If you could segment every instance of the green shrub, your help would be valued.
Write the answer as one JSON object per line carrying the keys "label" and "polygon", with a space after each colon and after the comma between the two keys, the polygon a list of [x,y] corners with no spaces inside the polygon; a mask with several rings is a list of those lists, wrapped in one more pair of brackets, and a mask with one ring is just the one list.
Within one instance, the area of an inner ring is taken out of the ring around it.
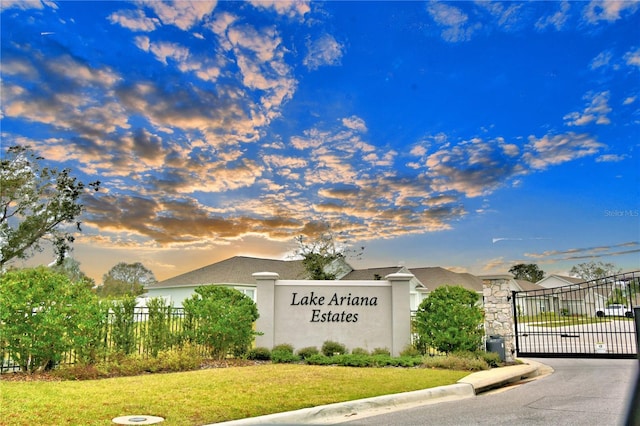
{"label": "green shrub", "polygon": [[301,359],[305,360],[313,355],[315,355],[319,354],[319,352],[318,348],[314,346],[309,346],[311,347],[306,347],[302,348],[297,351],[297,355],[301,357]]}
{"label": "green shrub", "polygon": [[136,340],[134,314],[136,303],[135,296],[127,295],[118,300],[112,301],[110,306],[112,313],[112,319],[111,336],[115,351],[120,352],[126,355],[133,353],[136,349]]}
{"label": "green shrub", "polygon": [[249,349],[254,337],[258,333],[253,330],[253,324],[259,316],[255,303],[248,297],[239,291],[231,288],[220,286],[204,286],[196,289],[194,295],[182,303],[187,317],[185,320],[187,340],[194,340],[198,343],[206,346],[214,358],[222,359],[230,353],[246,353]]}
{"label": "green shrub", "polygon": [[271,352],[271,361],[274,363],[292,363],[300,361],[300,357],[290,352],[281,350],[275,350]]}
{"label": "green shrub", "polygon": [[273,347],[271,354],[271,361],[275,363],[290,363],[299,361],[300,357],[294,354],[294,350],[292,345],[288,344],[280,344]]}
{"label": "green shrub", "polygon": [[153,357],[157,356],[159,352],[171,346],[172,342],[170,326],[170,322],[172,311],[172,307],[166,303],[163,298],[152,298],[147,300],[148,319],[147,324],[147,328],[144,340],[145,348]]}
{"label": "green shrub", "polygon": [[458,370],[477,371],[486,370],[490,368],[485,361],[481,359],[462,356],[451,355],[428,357],[423,357],[422,366],[430,368],[434,368]]}
{"label": "green shrub", "polygon": [[360,354],[344,354],[342,355],[337,355],[333,357],[333,360],[336,365],[354,367],[368,367],[372,366],[372,358],[370,355]]}
{"label": "green shrub", "polygon": [[282,343],[284,344],[279,344],[273,347],[271,351],[280,351],[280,352],[293,354],[294,352],[294,347],[290,344]]}
{"label": "green shrub", "polygon": [[305,362],[310,365],[331,365],[333,362],[333,358],[335,357],[330,357],[325,355],[321,353],[316,354],[312,355],[305,359]]}
{"label": "green shrub", "polygon": [[495,368],[499,367],[503,365],[503,362],[498,353],[492,352],[480,352],[479,354],[481,359],[483,359],[491,368]]}
{"label": "green shrub", "polygon": [[357,347],[353,349],[352,348],[351,354],[354,355],[370,355],[369,351],[363,348]]}
{"label": "green shrub", "polygon": [[414,327],[419,336],[419,340],[424,347],[432,347],[441,352],[449,353],[462,350],[474,351],[480,348],[484,332],[482,328],[484,317],[482,309],[479,305],[479,295],[475,292],[459,286],[444,286],[436,289],[421,303],[415,317]]}
{"label": "green shrub", "polygon": [[267,361],[271,359],[271,352],[268,348],[264,347],[257,347],[249,350],[247,355],[247,359],[252,360],[262,360]]}
{"label": "green shrub", "polygon": [[390,356],[391,354],[388,348],[374,348],[374,349],[371,354],[374,355],[388,355]]}
{"label": "green shrub", "polygon": [[83,295],[79,295],[74,299],[74,303],[68,307],[74,312],[69,316],[76,319],[76,326],[68,331],[72,339],[73,348],[76,358],[76,362],[82,364],[91,364],[105,358],[108,350],[107,345],[107,327],[110,305],[102,301],[92,294],[83,292]]}
{"label": "green shrub", "polygon": [[332,341],[325,341],[322,346],[321,351],[325,356],[331,356],[344,354],[348,353],[346,346],[340,343]]}
{"label": "green shrub", "polygon": [[[20,366],[22,371],[31,372],[50,368],[60,361],[64,353],[73,348],[75,343],[81,344],[79,337],[85,330],[86,344],[96,345],[95,335],[89,334],[93,326],[92,309],[84,309],[83,304],[93,304],[94,297],[87,286],[82,283],[74,283],[64,274],[56,272],[44,267],[33,268],[9,271],[0,275],[0,324],[2,324],[0,340],[4,349],[12,354],[13,361]],[[82,354],[88,358],[90,354]],[[81,301],[78,306],[75,301]]]}

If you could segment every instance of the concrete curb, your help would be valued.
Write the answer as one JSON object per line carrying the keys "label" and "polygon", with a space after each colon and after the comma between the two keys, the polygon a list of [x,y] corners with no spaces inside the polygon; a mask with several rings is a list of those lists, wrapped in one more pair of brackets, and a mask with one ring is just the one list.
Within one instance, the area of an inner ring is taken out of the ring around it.
{"label": "concrete curb", "polygon": [[473,373],[458,381],[457,384],[403,393],[387,395],[339,403],[325,405],[286,412],[219,423],[214,424],[228,426],[302,424],[322,424],[337,423],[357,418],[362,418],[382,413],[416,406],[475,397],[477,394],[506,385],[535,377],[542,373],[549,373],[553,371],[542,364],[529,360],[523,360],[524,364],[499,368]]}
{"label": "concrete curb", "polygon": [[365,411],[398,408],[419,404],[474,397],[475,393],[472,386],[468,384],[456,384],[415,391],[356,400],[342,403],[337,403],[302,409],[289,412],[272,414],[263,416],[225,422],[215,424],[231,426],[270,424],[321,424],[334,421],[338,418],[347,418]]}
{"label": "concrete curb", "polygon": [[504,367],[481,371],[473,373],[458,381],[459,384],[467,384],[471,385],[477,394],[513,383],[538,376],[542,365],[537,362],[529,360],[520,360],[526,363],[517,365]]}

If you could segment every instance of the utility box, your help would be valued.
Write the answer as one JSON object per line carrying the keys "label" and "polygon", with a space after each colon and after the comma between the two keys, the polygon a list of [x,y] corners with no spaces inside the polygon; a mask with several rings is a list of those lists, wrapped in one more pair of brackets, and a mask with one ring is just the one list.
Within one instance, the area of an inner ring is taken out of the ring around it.
{"label": "utility box", "polygon": [[498,353],[500,360],[504,362],[506,358],[505,355],[505,349],[504,338],[496,335],[492,335],[486,338],[486,351],[491,352]]}

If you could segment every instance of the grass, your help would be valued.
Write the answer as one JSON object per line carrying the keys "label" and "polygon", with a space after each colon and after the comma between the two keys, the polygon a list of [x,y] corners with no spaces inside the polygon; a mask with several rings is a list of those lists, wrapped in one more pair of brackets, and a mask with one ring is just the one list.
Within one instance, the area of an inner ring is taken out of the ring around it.
{"label": "grass", "polygon": [[256,416],[338,402],[452,384],[469,373],[468,371],[415,368],[361,368],[314,366],[291,364],[268,364],[257,366],[222,368],[179,373],[159,374],[86,381],[20,382],[0,381],[0,425],[110,425],[112,418],[125,415],[146,414],[165,418],[163,425],[199,425]]}

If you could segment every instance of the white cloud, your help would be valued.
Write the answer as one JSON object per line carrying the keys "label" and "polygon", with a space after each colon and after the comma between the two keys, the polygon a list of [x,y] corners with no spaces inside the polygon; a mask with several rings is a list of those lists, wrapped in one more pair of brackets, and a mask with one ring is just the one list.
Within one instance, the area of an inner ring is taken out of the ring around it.
{"label": "white cloud", "polygon": [[540,31],[544,30],[551,27],[558,31],[562,30],[566,23],[569,17],[570,3],[569,1],[562,1],[559,5],[559,10],[551,15],[540,18],[535,24],[535,28]]}
{"label": "white cloud", "polygon": [[334,37],[328,34],[325,34],[317,39],[307,43],[307,47],[308,51],[306,56],[303,61],[304,65],[311,70],[315,70],[323,66],[332,66],[339,65],[344,52],[344,45],[340,44]]}
{"label": "white cloud", "polygon": [[627,65],[638,67],[640,67],[640,48],[636,48],[635,50],[632,50],[628,52],[624,55],[624,59]]}
{"label": "white cloud", "polygon": [[153,10],[165,25],[173,25],[185,31],[190,29],[201,21],[207,15],[211,14],[217,4],[217,0],[174,0],[166,2],[161,2],[153,0],[146,0],[143,4]]}
{"label": "white cloud", "polygon": [[510,178],[524,172],[522,168],[513,157],[514,153],[517,148],[499,141],[486,141],[476,138],[450,147],[446,145],[426,157],[427,176],[432,179],[432,187],[439,192],[454,191],[464,194],[468,197],[475,197],[490,193],[500,186],[505,185]]}
{"label": "white cloud", "polygon": [[250,2],[253,6],[258,8],[275,10],[279,14],[284,15],[290,18],[298,17],[302,17],[311,10],[308,1],[292,0],[250,0]]}
{"label": "white cloud", "polygon": [[470,39],[474,32],[478,30],[481,26],[480,24],[470,24],[468,16],[460,9],[454,6],[448,4],[437,2],[430,2],[427,7],[427,11],[435,22],[444,28],[441,34],[442,38],[447,41],[452,42],[466,41]]}
{"label": "white cloud", "polygon": [[347,128],[354,130],[356,130],[362,132],[367,132],[367,127],[365,122],[362,118],[355,116],[350,116],[352,117],[344,118],[341,120],[343,125]]}
{"label": "white cloud", "polygon": [[2,0],[0,3],[0,10],[5,10],[13,8],[18,8],[23,10],[36,9],[44,9],[44,3],[50,3],[48,2],[43,2],[39,0]]}
{"label": "white cloud", "polygon": [[593,70],[603,67],[608,67],[610,64],[613,57],[613,53],[608,50],[600,53],[592,60],[589,67]]}
{"label": "white cloud", "polygon": [[628,1],[624,0],[592,0],[584,9],[583,16],[586,21],[590,23],[596,23],[600,21],[605,21],[612,22],[618,20],[625,14],[634,14],[640,4],[637,0],[632,0]]}
{"label": "white cloud", "polygon": [[590,102],[589,103],[582,112],[572,112],[562,117],[566,120],[566,124],[570,126],[581,126],[586,125],[595,121],[596,124],[610,124],[610,120],[607,116],[612,110],[608,104],[610,92],[608,91],[598,93],[588,93],[582,98]]}
{"label": "white cloud", "polygon": [[537,138],[534,136],[529,136],[529,142],[526,147],[526,152],[523,158],[527,165],[533,169],[538,170],[544,170],[550,166],[557,165],[583,157],[596,154],[606,146],[591,136],[586,134],[577,134],[570,132],[565,134],[551,135],[546,135],[541,138]]}
{"label": "white cloud", "polygon": [[623,102],[623,105],[629,105],[635,102],[637,98],[636,96],[630,96],[626,98],[625,98]]}
{"label": "white cloud", "polygon": [[602,155],[596,158],[596,162],[617,162],[622,161],[628,158],[629,158],[629,156],[625,154],[619,155],[621,154],[605,154],[607,155]]}
{"label": "white cloud", "polygon": [[139,10],[123,10],[110,14],[107,19],[112,23],[134,31],[140,31],[149,32],[155,30],[160,24],[160,19],[147,17],[143,11],[138,9]]}

